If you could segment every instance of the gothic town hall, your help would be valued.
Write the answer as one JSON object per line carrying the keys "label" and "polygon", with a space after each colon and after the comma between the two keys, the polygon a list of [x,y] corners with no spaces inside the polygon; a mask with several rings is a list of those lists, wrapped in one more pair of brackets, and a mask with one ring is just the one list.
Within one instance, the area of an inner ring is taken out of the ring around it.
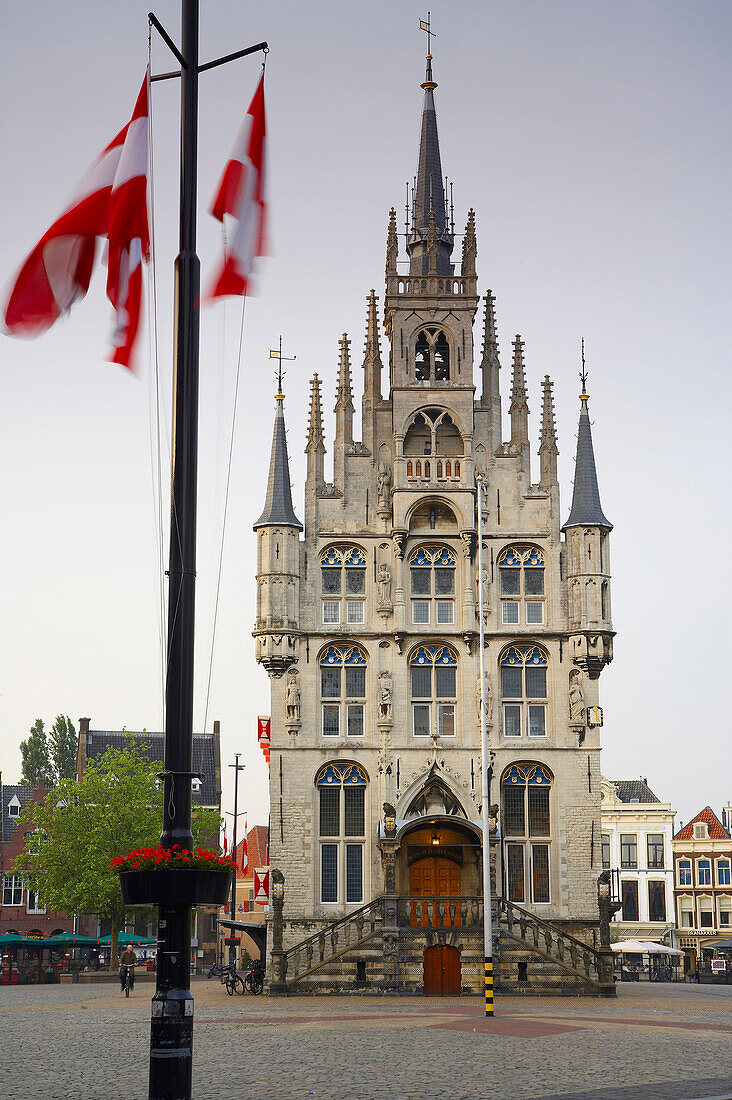
{"label": "gothic town hall", "polygon": [[[528,393],[522,339],[514,338],[509,388],[501,378],[494,295],[478,293],[476,224],[469,210],[459,258],[441,164],[431,61],[428,54],[418,164],[405,250],[401,258],[395,211],[389,212],[383,316],[374,291],[367,296],[361,438],[355,440],[351,340],[340,340],[332,482],[326,480],[321,378],[311,380],[303,525],[291,495],[282,393],[278,394],[265,507],[257,522],[256,654],[271,681],[271,858],[274,914],[268,964],[272,987],[303,992],[354,988],[446,994],[482,991],[481,785],[476,474],[484,476],[483,578],[487,682],[485,707],[492,761],[490,835],[497,990],[597,992],[601,989],[598,890],[601,869],[599,676],[612,657],[609,545],[611,526],[600,504],[586,393],[581,394],[572,507],[560,508],[552,382],[543,378],[538,466],[530,454]],[[510,439],[503,439],[503,402],[509,403]]]}

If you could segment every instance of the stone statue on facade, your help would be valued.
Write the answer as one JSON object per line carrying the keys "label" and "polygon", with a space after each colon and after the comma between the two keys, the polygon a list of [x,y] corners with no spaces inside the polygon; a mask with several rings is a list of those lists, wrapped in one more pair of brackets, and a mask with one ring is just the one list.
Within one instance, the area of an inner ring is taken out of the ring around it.
{"label": "stone statue on facade", "polygon": [[584,711],[585,705],[584,694],[580,678],[580,674],[577,670],[573,670],[570,674],[569,696],[570,716],[570,721],[578,723],[584,721]]}
{"label": "stone statue on facade", "polygon": [[378,502],[379,506],[384,506],[388,507],[390,503],[391,473],[385,463],[381,463],[379,467],[377,483],[377,488]]}
{"label": "stone statue on facade", "polygon": [[[485,686],[485,698],[484,702],[486,722],[490,722],[492,717],[492,692],[491,685],[486,677]],[[478,716],[478,721],[480,725],[481,690],[480,677],[476,682],[476,704]]]}
{"label": "stone statue on facade", "polygon": [[383,721],[391,721],[392,715],[392,680],[390,672],[384,669],[379,675],[379,719]]}
{"label": "stone statue on facade", "polygon": [[287,719],[291,721],[300,721],[300,692],[297,675],[293,673],[288,681],[286,693],[286,709]]}
{"label": "stone statue on facade", "polygon": [[383,563],[379,566],[377,577],[377,609],[392,611],[393,607],[391,596],[392,575],[387,565]]}

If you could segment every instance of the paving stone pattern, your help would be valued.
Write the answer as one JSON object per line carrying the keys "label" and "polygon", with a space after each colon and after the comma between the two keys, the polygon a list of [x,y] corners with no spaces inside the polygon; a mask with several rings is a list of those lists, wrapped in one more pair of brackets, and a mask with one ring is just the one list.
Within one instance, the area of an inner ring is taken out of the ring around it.
{"label": "paving stone pattern", "polygon": [[[194,1091],[195,1099],[280,1100],[369,1100],[383,1096],[395,1100],[686,1100],[732,1098],[732,987],[620,987],[618,1000],[501,998],[494,1021],[485,1019],[479,999],[340,997],[297,998],[229,997],[217,982],[194,981],[196,1004]],[[0,1076],[0,1100],[42,1096],[47,1100],[142,1100],[146,1097],[150,987],[139,987],[128,1001],[114,987],[48,986],[0,989],[0,1023],[3,1072]]]}

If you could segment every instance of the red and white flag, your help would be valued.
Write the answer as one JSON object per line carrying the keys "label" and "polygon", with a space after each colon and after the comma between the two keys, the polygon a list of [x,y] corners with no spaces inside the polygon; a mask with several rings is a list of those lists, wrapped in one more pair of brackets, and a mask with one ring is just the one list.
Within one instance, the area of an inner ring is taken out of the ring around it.
{"label": "red and white flag", "polygon": [[209,290],[208,299],[214,299],[231,295],[249,295],[253,289],[251,277],[254,258],[265,254],[266,207],[265,196],[265,122],[264,75],[263,73],[226,165],[210,210],[211,214],[223,223],[225,218],[231,219],[227,226],[229,238],[225,244],[223,256]]}
{"label": "red and white flag", "polygon": [[3,310],[4,329],[10,335],[34,337],[43,333],[87,293],[96,255],[97,237],[109,237],[107,294],[117,312],[117,323],[111,359],[129,367],[140,314],[141,290],[140,260],[146,259],[149,243],[147,210],[148,78],[146,74],[130,121],[96,159],[80,182],[68,207],[46,232],[25,261],[15,281]]}
{"label": "red and white flag", "polygon": [[245,817],[244,837],[241,846],[241,874],[246,875],[248,868],[248,855],[247,832],[247,823]]}

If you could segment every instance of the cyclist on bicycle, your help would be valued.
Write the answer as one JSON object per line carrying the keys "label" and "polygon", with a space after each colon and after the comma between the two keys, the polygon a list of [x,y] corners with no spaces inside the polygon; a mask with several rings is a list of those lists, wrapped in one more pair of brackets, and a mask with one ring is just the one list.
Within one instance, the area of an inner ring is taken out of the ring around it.
{"label": "cyclist on bicycle", "polygon": [[135,967],[138,961],[136,954],[129,944],[119,957],[119,967],[120,965],[119,975],[122,993],[124,991],[128,968],[130,973],[130,988],[134,990],[135,974]]}

